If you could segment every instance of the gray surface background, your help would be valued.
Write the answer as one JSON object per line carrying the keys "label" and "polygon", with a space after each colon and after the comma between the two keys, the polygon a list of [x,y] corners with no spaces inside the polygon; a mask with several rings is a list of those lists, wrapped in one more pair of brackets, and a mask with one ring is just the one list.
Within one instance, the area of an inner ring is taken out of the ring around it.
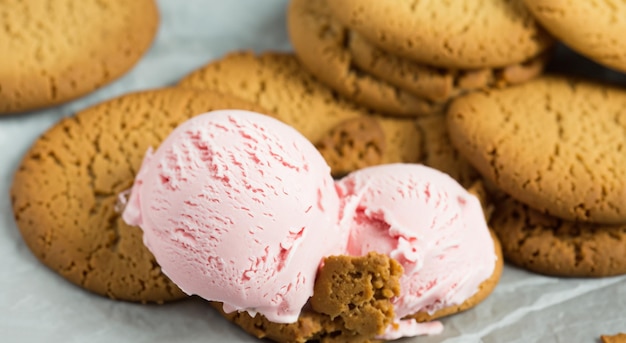
{"label": "gray surface background", "polygon": [[[127,92],[170,85],[192,70],[232,50],[249,49],[257,51],[290,49],[284,22],[285,0],[242,0],[228,1],[206,0],[160,0],[161,26],[155,43],[148,53],[130,73],[106,87],[79,100],[51,109],[18,116],[0,117],[0,280],[0,341],[5,342],[240,342],[258,342],[220,317],[203,301],[196,299],[160,306],[150,306],[112,301],[86,292],[72,285],[39,263],[22,242],[13,218],[8,193],[14,171],[21,157],[39,134],[59,120],[91,105]],[[600,334],[626,331],[626,277],[591,280],[542,277],[507,266],[501,281],[492,296],[475,309],[443,320],[445,329],[442,335],[399,340],[405,342],[597,342]],[[589,64],[584,60],[560,49],[559,55],[563,58],[557,69],[584,70],[588,75],[624,82],[624,77]]]}

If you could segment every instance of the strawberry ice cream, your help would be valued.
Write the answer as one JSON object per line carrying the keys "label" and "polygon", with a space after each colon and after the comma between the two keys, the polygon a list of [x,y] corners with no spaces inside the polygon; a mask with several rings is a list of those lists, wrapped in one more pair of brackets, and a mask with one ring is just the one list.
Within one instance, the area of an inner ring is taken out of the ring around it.
{"label": "strawberry ice cream", "polygon": [[460,304],[477,292],[480,284],[493,274],[497,257],[494,249],[494,245],[484,218],[480,202],[449,176],[434,169],[419,165],[394,164],[367,168],[350,174],[336,183],[342,203],[342,225],[350,231],[348,253],[352,255],[364,255],[371,251],[386,254],[399,262],[405,270],[400,282],[401,296],[394,300],[394,309],[397,320],[381,338],[388,339],[441,332],[442,326],[439,322],[421,323],[403,317],[419,312],[433,313],[439,309]]}
{"label": "strawberry ice cream", "polygon": [[272,118],[247,111],[226,110],[213,112],[195,117],[177,127],[155,152],[148,151],[136,178],[123,217],[126,222],[143,228],[145,244],[154,255],[164,273],[188,294],[196,294],[208,300],[223,302],[225,312],[248,311],[253,317],[257,311],[275,323],[294,323],[312,293],[316,273],[323,257],[344,252],[348,235],[339,231],[339,201],[329,167],[313,145],[294,129]]}
{"label": "strawberry ice cream", "polygon": [[296,321],[308,299],[312,296],[315,277],[324,256],[345,254],[360,256],[372,251],[388,255],[402,265],[404,272],[400,281],[401,295],[393,300],[395,321],[380,338],[387,339],[442,332],[440,322],[420,323],[406,317],[419,312],[433,313],[444,308],[461,304],[477,292],[480,284],[493,274],[497,256],[479,201],[450,177],[434,169],[414,164],[395,164],[372,167],[357,171],[336,182],[331,177],[330,168],[313,145],[294,129],[270,117],[246,111],[228,110],[212,112],[195,117],[176,128],[155,152],[148,151],[134,183],[122,217],[126,222],[143,228],[145,243],[165,273],[185,292],[223,303],[224,312],[246,311],[253,316],[258,312],[274,323],[291,323]]}

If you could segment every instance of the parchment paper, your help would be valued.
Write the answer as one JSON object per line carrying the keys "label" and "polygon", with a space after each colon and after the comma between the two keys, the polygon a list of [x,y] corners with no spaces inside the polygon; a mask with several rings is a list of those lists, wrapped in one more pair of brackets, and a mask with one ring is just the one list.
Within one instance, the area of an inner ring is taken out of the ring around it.
{"label": "parchment paper", "polygon": [[[290,49],[284,22],[286,0],[163,0],[159,2],[161,13],[161,26],[155,43],[149,52],[130,73],[112,84],[86,97],[59,107],[18,116],[0,117],[0,282],[0,342],[258,342],[220,317],[204,302],[197,298],[161,306],[151,306],[113,301],[81,290],[50,271],[35,259],[22,241],[13,219],[8,192],[14,171],[21,157],[39,134],[63,117],[101,101],[130,91],[170,85],[187,73],[211,60],[235,49],[251,49],[257,51]],[[626,332],[626,277],[595,279],[564,279],[539,276],[508,266],[494,294],[476,308],[443,320],[446,329],[442,335],[405,339],[400,342],[597,342],[600,334]],[[622,76],[592,65],[577,56],[566,56],[559,68],[583,69],[592,75],[625,80]]]}

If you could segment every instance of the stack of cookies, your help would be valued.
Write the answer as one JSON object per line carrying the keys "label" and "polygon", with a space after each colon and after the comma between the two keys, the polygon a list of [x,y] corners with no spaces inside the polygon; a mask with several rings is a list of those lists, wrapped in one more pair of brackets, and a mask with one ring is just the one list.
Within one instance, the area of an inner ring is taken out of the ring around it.
{"label": "stack of cookies", "polygon": [[505,258],[512,263],[538,273],[556,276],[600,277],[626,273],[626,179],[626,89],[562,76],[546,76],[525,84],[507,89],[470,94],[457,99],[449,107],[447,121],[451,139],[456,147],[490,184],[497,204],[490,224],[502,241]]}
{"label": "stack of cookies", "polygon": [[[606,66],[626,71],[626,49],[619,38],[600,26],[580,25],[582,14],[592,11],[582,2],[559,8],[559,1],[500,0],[445,2],[326,0],[291,0],[288,10],[288,28],[296,54],[233,52],[183,77],[175,87],[132,93],[89,108],[58,123],[35,142],[17,170],[11,192],[15,218],[26,243],[40,261],[78,286],[114,299],[161,303],[187,297],[164,275],[141,239],[141,229],[124,224],[116,207],[119,195],[131,186],[146,149],[158,146],[171,130],[194,115],[217,109],[239,108],[266,113],[294,127],[315,144],[338,177],[367,166],[392,162],[421,163],[448,173],[463,185],[483,195],[483,182],[492,201],[490,224],[502,243],[504,256],[509,262],[535,272],[558,276],[606,276],[626,273],[626,244],[626,91],[617,87],[560,76],[541,76],[556,38]],[[393,320],[390,299],[398,294],[398,263],[384,255],[372,254],[357,258],[343,256],[326,259],[310,307],[295,324],[283,325],[245,314],[223,314],[254,335],[282,341],[370,341]],[[57,104],[91,91],[127,71],[147,48],[156,30],[158,15],[152,1],[136,1],[141,10],[113,3],[96,9],[132,12],[121,16],[98,16],[93,25],[114,17],[124,39],[94,64],[98,71],[81,68],[82,60],[102,55],[86,48],[75,60],[43,41],[23,47],[39,60],[10,59],[0,73],[0,112],[17,112]],[[416,313],[416,320],[425,321],[471,308],[489,295],[500,278],[502,258],[493,276],[482,285],[476,298],[434,314]],[[602,12],[608,22],[623,23],[613,17],[623,9]],[[19,39],[5,39],[6,49],[17,50]],[[71,42],[85,44],[94,38],[77,36]],[[123,18],[134,18],[133,11],[145,13],[143,22]],[[15,38],[10,21],[6,26],[8,37]],[[60,7],[50,17],[64,17]],[[98,35],[97,28],[82,33]]]}
{"label": "stack of cookies", "polygon": [[[523,85],[471,94],[455,99],[448,109],[447,122],[450,137],[454,145],[487,182],[496,205],[490,223],[502,242],[504,255],[508,262],[535,272],[554,276],[577,277],[603,277],[626,273],[626,246],[623,241],[626,236],[626,183],[623,177],[626,172],[626,90],[622,87],[561,75],[552,75],[538,78]],[[524,4],[541,25],[564,44],[600,65],[619,71],[626,71],[626,45],[620,36],[626,27],[622,18],[626,10],[624,4],[525,0]]]}
{"label": "stack of cookies", "polygon": [[[41,137],[24,157],[16,173],[12,190],[12,200],[16,220],[26,243],[40,261],[73,283],[90,291],[119,300],[162,303],[185,298],[185,294],[162,273],[153,256],[142,243],[141,230],[122,222],[117,205],[119,196],[131,186],[146,150],[159,144],[171,130],[192,116],[212,110],[234,108],[253,110],[271,115],[293,126],[319,147],[336,177],[367,166],[391,162],[422,163],[437,166],[470,187],[477,178],[477,174],[450,145],[443,115],[430,116],[417,120],[411,116],[393,117],[356,104],[338,95],[305,69],[294,54],[269,52],[257,55],[249,52],[232,52],[183,78],[176,87],[129,94],[96,105],[58,123]],[[393,319],[391,298],[399,292],[399,278],[401,271],[394,260],[384,255],[372,254],[362,257],[341,256],[327,260],[316,284],[316,293],[311,301],[312,310],[305,311],[297,323],[287,325],[272,323],[260,316],[251,317],[244,313],[224,315],[254,335],[285,342],[317,340],[332,341],[368,341],[385,329]],[[472,308],[486,298],[497,285],[502,269],[501,249],[496,238],[495,250],[499,257],[493,275],[481,285],[480,290],[465,302],[434,313],[415,313],[416,320],[423,322]],[[474,190],[481,192],[480,184]]]}
{"label": "stack of cookies", "polygon": [[[502,241],[505,256],[510,262],[539,273],[560,276],[606,276],[626,273],[626,247],[622,242],[626,229],[626,185],[620,178],[626,171],[625,137],[626,121],[626,91],[617,87],[561,76],[541,76],[556,38],[597,63],[617,70],[626,71],[626,48],[618,35],[623,21],[616,19],[625,9],[581,3],[567,7],[558,1],[499,1],[448,3],[358,1],[292,0],[288,10],[288,29],[298,59],[318,80],[348,99],[387,116],[413,116],[420,133],[423,155],[417,162],[445,171],[467,186],[478,180],[486,180],[494,204],[492,226]],[[601,19],[602,26],[586,25],[588,15]]]}
{"label": "stack of cookies", "polygon": [[393,2],[345,0],[338,1],[322,0],[293,0],[288,11],[288,28],[293,47],[302,64],[321,81],[342,95],[360,104],[390,115],[403,116],[420,116],[441,112],[451,98],[472,90],[506,86],[526,82],[542,73],[554,41],[536,22],[521,1],[505,1],[497,0],[464,2],[462,6],[455,2],[432,3],[428,2],[398,1]]}

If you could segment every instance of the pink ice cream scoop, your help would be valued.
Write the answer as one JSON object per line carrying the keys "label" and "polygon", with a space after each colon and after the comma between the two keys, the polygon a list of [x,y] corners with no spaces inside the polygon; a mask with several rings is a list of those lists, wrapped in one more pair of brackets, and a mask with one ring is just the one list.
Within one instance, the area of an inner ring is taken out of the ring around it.
{"label": "pink ice cream scoop", "polygon": [[411,319],[401,319],[408,315],[423,311],[431,313],[443,308],[460,304],[477,292],[480,284],[493,274],[497,258],[492,240],[479,201],[449,176],[434,169],[420,165],[393,164],[366,168],[352,173],[336,183],[341,200],[342,225],[350,229],[348,253],[352,255],[363,255],[371,251],[383,253],[397,260],[405,269],[400,281],[401,295],[394,300],[396,321],[381,338],[386,339],[395,339],[400,337],[439,333],[443,328],[440,322],[418,323]]}
{"label": "pink ice cream scoop", "polygon": [[339,201],[329,167],[313,145],[294,129],[270,117],[246,111],[223,110],[197,116],[177,127],[154,153],[148,150],[134,184],[122,218],[129,224],[141,227],[144,233],[144,243],[154,255],[166,275],[188,294],[196,294],[208,300],[223,302],[225,312],[248,311],[252,316],[258,311],[273,322],[288,323],[296,321],[304,305],[312,294],[316,273],[323,257],[344,252],[348,233],[339,232]]}

